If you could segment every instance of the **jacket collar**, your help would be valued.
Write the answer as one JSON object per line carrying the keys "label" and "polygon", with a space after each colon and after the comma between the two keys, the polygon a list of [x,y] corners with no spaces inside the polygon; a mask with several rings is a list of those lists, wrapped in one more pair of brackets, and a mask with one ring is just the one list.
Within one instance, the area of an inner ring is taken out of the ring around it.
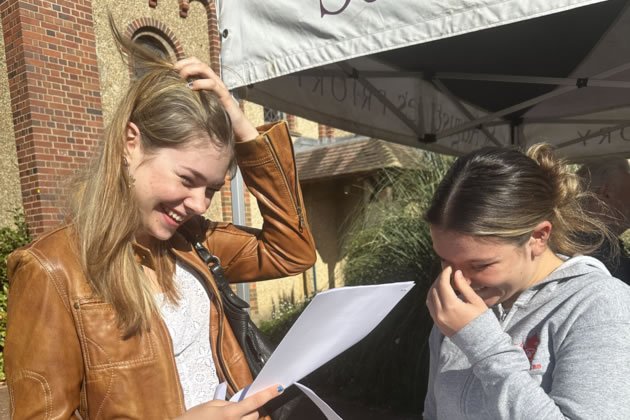
{"label": "jacket collar", "polygon": [[[169,241],[170,249],[176,257],[182,260],[200,272],[209,275],[209,271],[205,265],[197,255],[190,242],[186,240],[184,236],[177,231]],[[140,264],[155,271],[156,263],[151,251],[147,248],[134,241],[132,243],[132,247],[134,251],[136,261]]]}
{"label": "jacket collar", "polygon": [[136,262],[137,262],[146,267],[155,270],[156,265],[152,254],[150,250],[142,245],[138,244],[137,242],[133,241],[132,243],[132,247],[134,251]]}

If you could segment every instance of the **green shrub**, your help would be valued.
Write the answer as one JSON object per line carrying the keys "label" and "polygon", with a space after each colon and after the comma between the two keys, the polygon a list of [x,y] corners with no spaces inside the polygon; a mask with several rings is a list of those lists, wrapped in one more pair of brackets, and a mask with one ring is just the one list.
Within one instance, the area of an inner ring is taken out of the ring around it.
{"label": "green shrub", "polygon": [[[3,351],[6,334],[6,318],[8,289],[7,266],[7,256],[14,250],[24,245],[28,244],[31,240],[23,214],[16,211],[14,217],[14,226],[0,228],[0,279],[2,287],[0,294],[0,352]],[[4,361],[1,353],[0,355],[0,380],[5,381],[4,366]]]}
{"label": "green shrub", "polygon": [[277,310],[273,311],[271,320],[267,321],[262,321],[259,326],[260,330],[276,345],[280,343],[280,342],[297,319],[311,299],[309,298],[302,302],[294,302],[293,300],[283,299],[280,300]]}

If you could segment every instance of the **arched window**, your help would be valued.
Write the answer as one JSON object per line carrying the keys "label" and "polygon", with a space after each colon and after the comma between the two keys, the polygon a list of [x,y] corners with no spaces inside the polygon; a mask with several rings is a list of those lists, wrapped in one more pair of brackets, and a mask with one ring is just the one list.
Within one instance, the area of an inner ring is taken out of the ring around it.
{"label": "arched window", "polygon": [[[157,55],[170,61],[174,61],[176,57],[174,49],[168,41],[160,34],[150,28],[145,28],[136,32],[133,37],[133,41]],[[147,70],[139,63],[132,63],[134,77],[138,77],[144,74]]]}

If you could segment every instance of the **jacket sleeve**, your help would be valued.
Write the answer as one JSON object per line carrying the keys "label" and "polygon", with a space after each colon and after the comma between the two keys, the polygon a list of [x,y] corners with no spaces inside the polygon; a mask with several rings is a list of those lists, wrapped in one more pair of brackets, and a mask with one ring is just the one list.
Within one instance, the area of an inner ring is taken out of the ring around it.
{"label": "jacket sleeve", "polygon": [[292,142],[286,124],[282,122],[259,127],[260,135],[255,139],[235,144],[238,163],[248,190],[255,198],[263,218],[262,230],[220,224],[209,231],[207,247],[221,259],[227,277],[234,282],[254,281],[299,274],[313,265],[315,261],[315,245],[304,212],[304,205],[295,164]]}
{"label": "jacket sleeve", "polygon": [[[548,393],[529,374],[529,361],[523,349],[513,344],[509,335],[503,331],[492,311],[488,310],[453,336],[451,340],[465,353],[473,367],[474,374],[481,380],[488,405],[497,408],[500,419],[615,419],[630,418],[630,389],[627,385],[630,372],[630,353],[627,348],[630,341],[630,325],[628,317],[603,316],[600,323],[583,323],[584,317],[580,317],[560,343],[550,343],[555,349],[555,367],[552,374],[553,382]],[[601,313],[607,311],[611,305],[609,301],[600,300],[591,308]],[[621,312],[627,314],[627,310]]]}
{"label": "jacket sleeve", "polygon": [[81,381],[83,374],[83,368],[80,347],[70,310],[68,300],[64,298],[64,291],[54,273],[43,264],[41,257],[27,250],[18,250],[9,257],[8,266],[8,274],[10,281],[7,320],[7,332],[4,350],[4,357],[10,400],[12,419],[77,419],[75,412],[79,407]]}

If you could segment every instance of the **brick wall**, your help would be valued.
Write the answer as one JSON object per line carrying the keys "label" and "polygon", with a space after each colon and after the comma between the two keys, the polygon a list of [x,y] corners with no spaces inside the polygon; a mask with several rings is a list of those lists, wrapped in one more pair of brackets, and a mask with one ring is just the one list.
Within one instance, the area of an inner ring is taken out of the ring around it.
{"label": "brick wall", "polygon": [[318,138],[321,139],[327,138],[326,137],[326,125],[322,124],[318,124]]}
{"label": "brick wall", "polygon": [[[0,0],[0,11],[5,47],[12,116],[17,151],[20,183],[26,219],[32,234],[36,236],[59,224],[65,216],[63,205],[66,201],[69,186],[65,182],[88,162],[103,134],[103,118],[92,4],[91,0],[63,0],[52,2],[28,0]],[[218,73],[220,41],[214,2],[204,2],[207,11],[211,66]],[[228,182],[220,194],[224,221],[232,221],[231,194]],[[245,192],[246,224],[251,225],[251,212],[249,193]],[[186,18],[189,7],[188,2],[180,0],[180,17]],[[168,35],[173,34],[151,20],[143,19],[142,23],[160,29]],[[256,305],[255,284],[250,284],[250,293],[254,309]],[[157,7],[157,0],[148,0],[147,7]],[[135,21],[127,29],[127,36],[138,25]],[[182,46],[175,44],[178,57],[182,52]]]}
{"label": "brick wall", "polygon": [[5,46],[13,123],[15,135],[22,195],[27,222],[32,233],[37,235],[59,223],[64,216],[60,206],[65,200],[67,189],[64,181],[86,163],[102,134],[103,126],[100,91],[91,0],[60,1],[56,3],[13,0],[0,1],[0,10]]}

